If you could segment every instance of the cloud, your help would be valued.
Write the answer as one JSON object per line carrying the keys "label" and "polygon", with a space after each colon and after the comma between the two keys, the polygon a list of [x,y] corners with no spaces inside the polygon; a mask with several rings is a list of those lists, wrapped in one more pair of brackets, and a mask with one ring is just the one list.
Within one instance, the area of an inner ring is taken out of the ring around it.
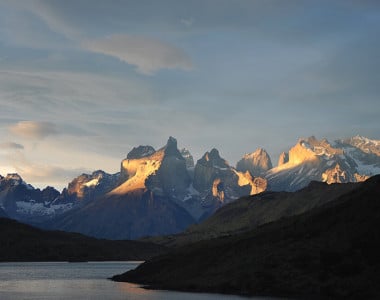
{"label": "cloud", "polygon": [[24,154],[20,152],[8,156],[8,160],[11,166],[10,169],[19,174],[27,182],[42,188],[48,185],[54,185],[55,188],[61,189],[67,185],[67,183],[80,174],[85,173],[83,172],[89,173],[89,170],[85,168],[64,168],[60,166],[43,164],[39,163],[32,162],[26,158]]}
{"label": "cloud", "polygon": [[194,19],[192,18],[188,18],[190,19],[182,19],[179,21],[187,27],[191,27],[194,22]]}
{"label": "cloud", "polygon": [[3,142],[5,143],[0,143],[0,148],[5,149],[24,150],[24,146],[20,144],[12,142]]}
{"label": "cloud", "polygon": [[54,135],[58,134],[56,127],[53,123],[47,122],[25,121],[21,121],[9,127],[10,132],[18,136],[33,139],[42,139],[50,135]]}
{"label": "cloud", "polygon": [[179,69],[188,71],[192,69],[192,64],[191,60],[184,51],[169,44],[156,39],[144,37],[122,34],[115,35],[112,35],[105,38],[94,40],[88,40],[82,43],[82,45],[86,50],[115,57],[129,64],[136,66],[136,70],[140,73],[147,75],[151,75],[161,69]]}

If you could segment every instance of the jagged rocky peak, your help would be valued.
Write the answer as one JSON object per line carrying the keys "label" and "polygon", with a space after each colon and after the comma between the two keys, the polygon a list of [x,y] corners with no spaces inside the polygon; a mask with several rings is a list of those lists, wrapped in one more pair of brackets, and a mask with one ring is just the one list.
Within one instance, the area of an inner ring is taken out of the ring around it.
{"label": "jagged rocky peak", "polygon": [[35,188],[31,185],[26,183],[19,174],[15,173],[10,173],[3,177],[1,175],[0,179],[0,183],[2,187],[6,186],[11,187],[20,185],[24,185],[26,188],[31,190]]}
{"label": "jagged rocky peak", "polygon": [[287,163],[289,160],[289,154],[286,152],[282,152],[279,157],[278,164],[278,166],[280,166]]}
{"label": "jagged rocky peak", "polygon": [[177,147],[177,141],[174,137],[170,136],[165,147],[164,146],[165,156],[174,156],[178,158],[179,159],[184,159],[179,151]]}
{"label": "jagged rocky peak", "polygon": [[339,140],[337,142],[338,144],[349,145],[351,146],[359,149],[366,153],[371,153],[380,156],[380,140],[374,140],[358,135],[353,137],[345,139]]}
{"label": "jagged rocky peak", "polygon": [[185,160],[186,162],[186,166],[189,170],[189,168],[194,168],[194,161],[193,157],[188,149],[184,148],[183,147],[180,151],[180,152],[182,156]]}
{"label": "jagged rocky peak", "polygon": [[23,181],[23,180],[19,174],[15,173],[9,173],[9,175],[8,173],[4,179],[5,180],[13,184],[13,185],[17,185],[22,183]]}
{"label": "jagged rocky peak", "polygon": [[128,153],[127,158],[128,159],[137,159],[145,157],[152,155],[155,151],[155,149],[151,146],[147,145],[145,146],[139,145],[141,146],[135,147]]}
{"label": "jagged rocky peak", "polygon": [[259,176],[265,174],[265,172],[272,168],[272,163],[269,154],[264,149],[260,148],[257,149],[257,150],[251,153],[245,154],[241,160],[237,163],[236,168],[239,172],[244,172],[248,171],[252,176]]}
{"label": "jagged rocky peak", "polygon": [[219,151],[217,149],[213,148],[210,152],[206,152],[202,157],[202,158],[197,161],[197,164],[213,167],[222,168],[228,168],[230,167],[227,161],[220,157]]}
{"label": "jagged rocky peak", "polygon": [[134,159],[126,159],[122,161],[120,180],[121,184],[112,191],[111,194],[126,194],[132,191],[140,189],[147,189],[152,191],[157,194],[174,195],[178,196],[180,194],[184,193],[184,189],[188,187],[190,183],[190,177],[187,171],[185,158],[181,154],[177,147],[177,140],[173,137],[170,136],[165,146],[147,156]]}
{"label": "jagged rocky peak", "polygon": [[146,187],[150,190],[159,195],[163,195],[179,199],[184,197],[187,193],[187,189],[191,183],[191,179],[187,169],[186,161],[180,152],[177,147],[177,140],[170,136],[164,150],[165,155],[157,171],[149,176],[145,182]]}
{"label": "jagged rocky peak", "polygon": [[293,165],[297,165],[304,162],[318,163],[320,160],[320,158],[329,158],[335,155],[342,155],[344,150],[332,147],[330,143],[325,139],[318,140],[313,136],[306,139],[299,139],[296,145],[290,149],[289,154],[289,163]]}
{"label": "jagged rocky peak", "polygon": [[68,184],[68,188],[65,190],[64,194],[66,194],[70,197],[74,197],[79,200],[86,199],[94,198],[102,193],[112,190],[116,186],[118,179],[118,174],[109,174],[101,170],[97,170],[90,174],[86,174],[84,173],[79,176],[75,178]]}
{"label": "jagged rocky peak", "polygon": [[213,186],[214,180],[218,177],[217,175],[223,171],[229,170],[231,168],[226,161],[220,157],[218,149],[213,148],[210,152],[206,152],[202,157],[202,158],[198,160],[195,166],[194,173],[194,180],[193,184],[194,188],[200,191],[209,190]]}

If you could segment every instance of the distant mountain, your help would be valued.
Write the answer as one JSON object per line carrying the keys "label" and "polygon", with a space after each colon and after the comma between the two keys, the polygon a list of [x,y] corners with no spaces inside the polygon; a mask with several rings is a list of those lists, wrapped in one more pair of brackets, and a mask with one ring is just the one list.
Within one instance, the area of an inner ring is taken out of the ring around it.
{"label": "distant mountain", "polygon": [[[178,150],[176,139],[170,137],[166,145],[157,151],[152,146],[143,146],[135,147],[122,162],[120,173],[113,175],[115,179],[107,181],[112,183],[106,186],[110,191],[92,197],[93,200],[85,202],[45,223],[44,227],[83,233],[91,236],[114,239],[134,239],[146,236],[169,234],[181,232],[191,225],[213,213],[219,207],[244,195],[257,193],[265,190],[266,181],[261,178],[253,178],[248,172],[242,173],[237,171],[221,158],[218,151],[214,149],[203,156],[194,167],[192,157],[188,150]],[[75,195],[77,200],[84,198],[97,190],[88,190],[89,187],[98,186],[98,180],[88,176],[82,175],[70,184],[66,194]]]}
{"label": "distant mountain", "polygon": [[5,177],[0,177],[0,207],[10,217],[17,220],[42,227],[76,231],[99,237],[114,238],[136,238],[147,235],[171,234],[183,231],[187,226],[206,219],[221,207],[243,196],[253,195],[266,191],[294,191],[304,188],[312,181],[322,181],[328,183],[360,182],[371,176],[380,172],[380,142],[359,136],[330,143],[325,139],[319,140],[314,137],[299,140],[289,151],[281,154],[278,166],[274,167],[267,152],[261,148],[244,156],[234,168],[222,157],[217,149],[208,150],[194,165],[194,159],[188,149],[178,150],[176,139],[170,137],[166,145],[157,151],[150,145],[134,147],[121,162],[120,172],[111,175],[101,170],[88,174],[82,174],[72,180],[61,193],[50,187],[40,190],[28,184],[17,174],[9,174]]}
{"label": "distant mountain", "polygon": [[305,299],[380,299],[380,262],[378,254],[380,250],[380,200],[380,176],[375,176],[343,195],[339,195],[327,204],[300,215],[282,219],[259,227],[251,231],[232,236],[204,241],[173,250],[167,254],[146,262],[134,270],[121,275],[114,276],[112,280],[134,282],[154,288],[174,290],[288,297],[295,297]]}
{"label": "distant mountain", "polygon": [[41,191],[28,184],[17,174],[9,174],[4,177],[0,176],[0,208],[2,208],[9,217],[26,222],[32,222],[36,220],[45,220],[60,212],[70,209],[72,205],[71,203],[63,203],[58,199],[60,194],[58,191],[51,187],[47,187]]}
{"label": "distant mountain", "polygon": [[331,183],[360,182],[376,174],[380,174],[380,160],[379,149],[380,141],[375,141],[360,137],[356,137],[346,140],[341,140],[331,144],[325,139],[319,140],[312,136],[306,139],[300,139],[295,146],[290,149],[288,153],[283,153],[280,158],[278,166],[269,170],[265,176],[268,182],[268,190],[277,191],[294,191],[304,187],[311,181],[321,181]]}
{"label": "distant mountain", "polygon": [[263,176],[268,170],[272,169],[272,163],[269,155],[264,149],[260,148],[257,149],[257,150],[251,153],[247,154],[245,154],[241,160],[237,162],[236,169],[241,172],[245,172],[248,171],[251,175],[252,176]]}
{"label": "distant mountain", "polygon": [[195,166],[194,171],[193,188],[199,193],[199,197],[203,207],[206,207],[210,208],[208,213],[213,212],[218,208],[245,195],[251,195],[259,193],[266,189],[266,180],[259,177],[254,177],[247,171],[244,173],[238,171],[227,163],[227,161],[220,157],[219,151],[213,148],[210,152],[206,152],[201,159],[198,160]]}
{"label": "distant mountain", "polygon": [[144,260],[163,253],[167,250],[163,247],[150,243],[146,243],[135,241],[116,241],[100,240],[77,234],[55,231],[44,231],[18,222],[10,219],[0,218],[0,261],[61,261],[128,260]]}
{"label": "distant mountain", "polygon": [[188,196],[191,180],[186,167],[186,162],[177,148],[177,141],[171,137],[167,142],[166,146],[156,151],[151,146],[141,146],[133,149],[122,162],[118,185],[108,192],[99,197],[57,217],[44,226],[51,228],[82,233],[92,236],[114,239],[134,239],[149,235],[159,235],[180,232],[196,221],[181,204],[182,200]]}

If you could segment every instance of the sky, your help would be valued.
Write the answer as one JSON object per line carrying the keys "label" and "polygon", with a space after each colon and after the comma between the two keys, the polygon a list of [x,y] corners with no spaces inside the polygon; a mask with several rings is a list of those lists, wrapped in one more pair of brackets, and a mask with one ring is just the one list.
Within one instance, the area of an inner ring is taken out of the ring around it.
{"label": "sky", "polygon": [[245,154],[261,147],[267,150],[276,165],[279,153],[289,149],[299,138],[313,135],[331,141],[359,134],[374,139],[380,139],[380,1],[354,0],[305,1],[239,0],[146,1],[88,0],[0,0],[0,175],[15,171],[35,187],[54,186],[60,189],[81,173],[102,169],[110,173],[118,172],[121,161],[134,146],[151,145],[157,149],[166,144],[169,135],[177,138],[179,148],[188,148],[196,160],[215,146],[232,166]]}

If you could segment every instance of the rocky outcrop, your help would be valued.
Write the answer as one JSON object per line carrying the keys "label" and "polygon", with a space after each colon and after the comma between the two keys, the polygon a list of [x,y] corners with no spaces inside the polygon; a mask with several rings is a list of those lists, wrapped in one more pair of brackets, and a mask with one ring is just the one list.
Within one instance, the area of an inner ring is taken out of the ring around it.
{"label": "rocky outcrop", "polygon": [[189,169],[194,168],[194,161],[193,157],[188,149],[184,148],[180,150],[180,152],[183,158],[185,159],[186,163],[186,167]]}
{"label": "rocky outcrop", "polygon": [[177,141],[171,136],[163,150],[164,153],[162,161],[157,171],[151,174],[145,182],[146,187],[154,193],[163,196],[171,197],[179,199],[183,199],[187,194],[187,189],[192,181],[187,171],[186,159],[182,156],[177,147]]}
{"label": "rocky outcrop", "polygon": [[260,148],[259,147],[256,151],[248,154],[245,154],[243,158],[237,163],[236,168],[238,171],[243,172],[243,173],[247,171],[253,176],[261,176],[265,174],[268,170],[272,168],[272,165],[271,160],[269,155],[264,149]]}
{"label": "rocky outcrop", "polygon": [[141,146],[135,147],[127,154],[127,159],[138,159],[152,155],[155,151],[155,150],[152,146],[146,145],[148,146],[143,146],[139,145]]}
{"label": "rocky outcrop", "polygon": [[74,179],[69,183],[67,188],[63,191],[63,195],[62,200],[67,202],[68,199],[81,201],[90,200],[94,199],[110,191],[117,186],[119,179],[119,174],[109,174],[101,170],[97,170],[91,174],[83,174],[79,176]]}
{"label": "rocky outcrop", "polygon": [[323,173],[322,174],[322,181],[328,183],[328,184],[337,183],[345,183],[351,181],[353,181],[353,178],[346,171],[342,170],[342,169],[338,163],[333,167],[334,168],[328,169]]}
{"label": "rocky outcrop", "polygon": [[288,162],[289,160],[289,154],[286,152],[282,152],[279,157],[278,164],[278,166],[280,166]]}
{"label": "rocky outcrop", "polygon": [[206,152],[200,160],[198,160],[194,170],[194,177],[193,186],[200,194],[203,203],[208,206],[216,208],[224,204],[232,201],[244,195],[256,194],[266,189],[266,180],[262,178],[254,177],[247,171],[243,173],[238,171],[229,165],[226,160],[220,157],[218,150],[213,149],[209,152]]}

